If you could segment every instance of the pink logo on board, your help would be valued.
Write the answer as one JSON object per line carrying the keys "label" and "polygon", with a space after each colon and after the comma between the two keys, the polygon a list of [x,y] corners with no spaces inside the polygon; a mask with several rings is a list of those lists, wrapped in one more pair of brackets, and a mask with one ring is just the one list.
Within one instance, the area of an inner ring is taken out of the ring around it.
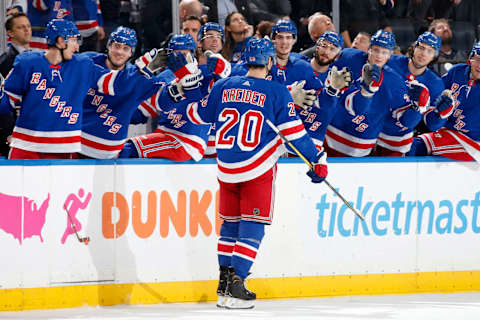
{"label": "pink logo on board", "polygon": [[[35,202],[27,197],[7,195],[7,194],[0,193],[0,229],[14,237],[21,244],[24,239],[38,236],[43,243],[43,240],[41,232],[45,224],[46,215],[49,204],[50,193],[40,206],[40,209]],[[24,212],[23,229],[23,238],[22,235],[22,197],[23,199],[23,208]]]}
{"label": "pink logo on board", "polygon": [[[76,194],[72,193],[68,195],[64,203],[63,207],[66,212],[67,216],[67,224],[63,235],[61,239],[61,243],[65,244],[67,237],[75,233],[75,231],[78,232],[83,228],[80,222],[77,218],[77,214],[80,209],[85,209],[88,205],[91,199],[92,195],[90,191],[86,196],[84,191],[81,187],[78,192],[78,197]],[[84,201],[81,199],[85,197]]]}

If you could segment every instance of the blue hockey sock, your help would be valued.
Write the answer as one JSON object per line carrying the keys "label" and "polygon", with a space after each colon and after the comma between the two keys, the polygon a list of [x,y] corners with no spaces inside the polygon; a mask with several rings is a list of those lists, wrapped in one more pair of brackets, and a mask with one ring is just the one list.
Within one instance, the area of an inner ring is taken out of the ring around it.
{"label": "blue hockey sock", "polygon": [[428,155],[428,152],[426,147],[425,144],[421,138],[415,137],[412,142],[411,148],[409,152],[407,152],[406,156],[424,156]]}
{"label": "blue hockey sock", "polygon": [[125,143],[124,146],[119,155],[118,158],[138,158],[138,153],[136,148],[134,144],[130,141],[129,141]]}
{"label": "blue hockey sock", "polygon": [[218,241],[217,251],[218,257],[219,265],[227,267],[232,266],[231,257],[232,259],[232,253],[236,242],[238,237],[238,233],[240,222],[230,222],[224,221],[221,227],[220,232],[220,237]]}
{"label": "blue hockey sock", "polygon": [[232,259],[232,265],[235,269],[235,273],[241,277],[245,279],[248,275],[249,271],[255,260],[257,253],[259,247],[264,235],[264,229],[265,225],[261,223],[241,220],[239,228],[239,234],[233,250]]}

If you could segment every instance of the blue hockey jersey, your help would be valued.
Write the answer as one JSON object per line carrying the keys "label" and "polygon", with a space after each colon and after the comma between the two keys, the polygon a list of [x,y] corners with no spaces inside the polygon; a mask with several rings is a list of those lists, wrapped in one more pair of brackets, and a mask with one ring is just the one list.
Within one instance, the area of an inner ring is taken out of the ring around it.
{"label": "blue hockey jersey", "polygon": [[216,141],[218,172],[218,176],[221,181],[233,183],[251,180],[263,174],[275,165],[279,156],[285,152],[281,138],[266,123],[267,119],[277,126],[282,133],[312,162],[316,162],[318,152],[313,142],[307,134],[301,121],[296,114],[295,109],[290,93],[286,87],[278,83],[262,79],[246,76],[236,76],[230,78],[222,79],[215,83],[209,96],[199,103],[189,104],[187,113],[192,122],[200,124],[214,123],[216,128]]}
{"label": "blue hockey jersey", "polygon": [[[357,49],[344,49],[340,57],[334,64],[340,69],[346,66],[352,73],[352,79],[356,79],[356,85],[358,89],[348,94],[344,94],[339,102],[342,107],[338,108],[336,113],[327,129],[326,136],[326,141],[331,148],[347,155],[357,157],[366,156],[370,153],[376,142],[377,138],[383,127],[386,118],[391,116],[393,112],[400,108],[411,105],[407,93],[407,88],[404,81],[394,70],[387,66],[382,67],[383,80],[379,89],[368,102],[361,97],[359,83],[361,76],[361,71],[363,66],[367,61],[367,54]],[[409,108],[401,114],[400,122],[404,116],[410,116],[412,112],[417,112]],[[355,103],[356,99],[363,103]]]}
{"label": "blue hockey jersey", "polygon": [[99,26],[103,26],[103,20],[101,12],[99,0],[72,0],[73,17],[75,21],[74,21],[82,37],[88,37],[95,33],[98,30]]}
{"label": "blue hockey jersey", "polygon": [[42,52],[26,52],[16,57],[13,68],[5,82],[5,94],[0,103],[0,113],[8,113],[16,106],[21,106],[20,113],[13,132],[11,146],[20,149],[37,152],[60,153],[70,153],[80,151],[80,140],[83,116],[83,102],[90,88],[96,88],[99,92],[109,95],[114,95],[119,89],[116,79],[117,72],[104,69],[94,65],[91,59],[80,55],[74,55],[72,60],[62,62],[58,65],[51,65]]}
{"label": "blue hockey jersey", "polygon": [[[402,153],[409,152],[413,138],[413,131],[416,123],[412,123],[408,127],[400,124],[396,117],[392,116],[386,118],[384,127],[378,137],[377,144],[385,148]],[[409,59],[408,57],[399,55],[392,55],[387,64],[389,66],[393,69],[404,79],[406,83],[415,80],[423,84],[428,88],[430,95],[430,103],[432,107],[434,107],[433,103],[441,94],[445,88],[441,79],[434,72],[427,68],[421,75],[415,76],[411,73],[408,67]],[[419,122],[422,118],[417,118]]]}
{"label": "blue hockey jersey", "polygon": [[[154,95],[156,100],[169,99],[169,95],[162,91],[158,92],[162,87],[162,83],[158,83],[152,79],[151,81],[138,73],[138,69],[130,63],[127,63],[125,68],[117,72],[116,83],[120,89],[116,91],[115,95],[111,96],[98,92],[97,88],[90,88],[83,104],[82,139],[82,146],[81,153],[90,157],[104,159],[115,158],[121,150],[127,137],[129,124],[133,114],[137,110],[137,106],[146,99]],[[89,58],[97,65],[103,68],[107,69],[106,63],[106,55],[94,52],[87,52],[79,55]]]}
{"label": "blue hockey jersey", "polygon": [[480,119],[480,110],[479,106],[480,100],[480,84],[478,80],[476,81],[471,78],[470,70],[471,66],[467,64],[457,64],[450,69],[442,78],[446,88],[452,90],[454,98],[456,99],[456,108],[450,117],[441,120],[433,109],[426,113],[424,118],[429,128],[435,131],[442,127],[463,133],[467,137],[477,142],[480,142],[480,126],[477,124]]}
{"label": "blue hockey jersey", "polygon": [[[158,103],[156,107],[153,107],[149,100],[145,101],[140,105],[139,110],[142,114],[144,118],[159,116],[156,132],[160,132],[175,137],[186,151],[194,160],[199,161],[203,156],[207,148],[208,138],[210,129],[210,125],[201,124],[197,124],[190,121],[186,114],[188,104],[198,102],[208,86],[213,77],[208,75],[206,68],[201,68],[205,75],[203,81],[203,85],[191,92],[186,92],[186,99],[180,101],[175,103],[171,100],[164,99]],[[176,78],[170,69],[167,69],[154,78],[158,82],[169,83]]]}
{"label": "blue hockey jersey", "polygon": [[73,21],[72,8],[72,0],[29,0],[27,14],[32,27],[32,37],[29,45],[32,50],[43,50],[47,49],[46,40],[44,36],[44,31],[48,22],[53,19],[63,19]]}

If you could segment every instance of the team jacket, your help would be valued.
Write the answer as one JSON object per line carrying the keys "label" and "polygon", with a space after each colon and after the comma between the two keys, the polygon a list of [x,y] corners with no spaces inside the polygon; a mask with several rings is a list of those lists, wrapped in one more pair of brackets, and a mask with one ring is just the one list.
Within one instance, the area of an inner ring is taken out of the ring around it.
{"label": "team jacket", "polygon": [[35,152],[68,153],[80,151],[80,143],[83,115],[83,102],[90,88],[95,88],[99,92],[109,95],[114,95],[119,89],[116,79],[117,72],[106,70],[94,64],[91,59],[80,55],[74,55],[72,60],[63,62],[56,66],[51,65],[45,57],[43,52],[26,52],[16,57],[13,68],[5,82],[5,94],[0,103],[0,113],[7,113],[17,106],[22,106],[12,136],[12,147]]}
{"label": "team jacket", "polygon": [[[408,68],[409,58],[405,56],[397,55],[392,55],[387,64],[389,66],[393,69],[405,80],[406,84],[411,81],[416,80],[424,85],[428,88],[430,95],[430,105],[434,108],[434,103],[445,88],[441,79],[434,72],[427,68],[424,73],[418,76],[411,74]],[[393,115],[386,118],[384,127],[378,137],[377,144],[387,149],[404,153],[409,152],[413,138],[413,132],[414,126],[409,127],[401,125]]]}
{"label": "team jacket", "polygon": [[[162,99],[169,99],[169,95],[162,91],[162,83],[158,83],[154,80],[150,80],[138,73],[138,68],[128,62],[126,66],[123,70],[118,71],[116,78],[116,84],[120,89],[116,91],[114,96],[101,93],[96,86],[89,89],[83,104],[82,139],[81,153],[90,157],[104,159],[115,158],[121,150],[127,137],[129,124],[132,116],[141,102],[150,97],[154,96],[153,103],[159,104]],[[87,52],[80,55],[90,59],[99,67],[107,69],[106,63],[106,55],[94,52]]]}
{"label": "team jacket", "polygon": [[216,131],[216,143],[218,170],[218,177],[222,182],[234,183],[251,180],[263,174],[275,165],[279,156],[286,151],[280,138],[266,122],[267,118],[312,162],[318,161],[318,152],[313,142],[307,134],[301,121],[296,114],[295,109],[290,93],[286,87],[276,82],[245,76],[235,76],[217,81],[214,85],[208,97],[197,103],[188,104],[187,113],[192,122],[199,124],[215,123]]}
{"label": "team jacket", "polygon": [[[408,125],[422,117],[419,112],[407,107],[411,104],[407,94],[407,88],[404,81],[394,70],[387,66],[382,67],[383,80],[379,89],[372,97],[367,100],[361,98],[360,89],[361,69],[367,61],[367,55],[360,50],[352,49],[344,49],[341,56],[334,64],[340,69],[347,66],[352,73],[352,78],[356,80],[354,85],[357,89],[348,94],[344,94],[339,102],[340,106],[327,129],[326,140],[330,147],[347,155],[355,157],[367,156],[375,145],[377,138],[383,127],[386,119],[399,109],[403,108],[398,120],[401,125]],[[356,104],[356,100],[363,102]]]}

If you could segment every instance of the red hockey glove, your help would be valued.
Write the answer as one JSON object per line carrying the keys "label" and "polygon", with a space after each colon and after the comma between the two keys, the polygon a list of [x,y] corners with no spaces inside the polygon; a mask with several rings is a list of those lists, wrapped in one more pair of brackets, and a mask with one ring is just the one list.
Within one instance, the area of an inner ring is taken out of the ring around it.
{"label": "red hockey glove", "polygon": [[437,99],[435,103],[436,104],[436,108],[435,110],[438,115],[441,119],[445,119],[449,117],[453,112],[455,108],[455,104],[453,96],[451,90],[446,89],[442,93]]}
{"label": "red hockey glove", "polygon": [[415,80],[408,83],[408,94],[412,103],[412,108],[423,114],[426,111],[430,104],[430,96],[428,88],[423,84]]}
{"label": "red hockey glove", "polygon": [[231,64],[220,54],[216,54],[209,50],[205,51],[205,55],[207,58],[207,65],[208,71],[222,79],[227,77],[230,75],[231,71]]}
{"label": "red hockey glove", "polygon": [[327,160],[327,156],[326,152],[323,151],[318,154],[318,158],[317,162],[313,164],[314,168],[309,170],[307,173],[313,183],[320,183],[324,181],[328,174]]}
{"label": "red hockey glove", "polygon": [[168,68],[173,71],[173,72],[177,78],[177,82],[179,82],[184,90],[192,90],[198,88],[201,84],[200,82],[203,78],[202,74],[198,67],[198,64],[195,58],[189,53],[185,56],[179,52],[172,52],[168,54],[167,63]]}

